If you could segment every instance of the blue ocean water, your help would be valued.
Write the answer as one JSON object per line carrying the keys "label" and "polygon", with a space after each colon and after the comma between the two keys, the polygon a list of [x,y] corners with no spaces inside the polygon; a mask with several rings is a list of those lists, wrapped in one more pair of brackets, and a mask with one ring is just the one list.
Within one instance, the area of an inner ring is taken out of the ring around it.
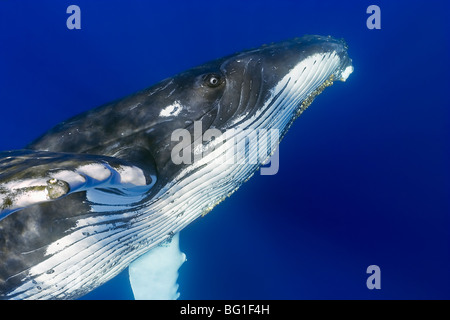
{"label": "blue ocean water", "polygon": [[[181,232],[180,243],[189,260],[180,269],[180,299],[450,299],[450,143],[449,81],[450,30],[448,1],[305,1],[283,0],[172,1],[2,0],[0,4],[0,150],[19,149],[59,122],[81,112],[130,94],[186,69],[237,51],[306,34],[330,35],[347,41],[355,70],[346,83],[337,83],[326,90],[294,124],[280,146],[280,171],[272,176],[256,175],[228,199]],[[126,271],[88,295],[85,299],[133,299]],[[71,3],[81,7],[81,30],[68,30],[66,9]],[[374,3],[381,8],[381,30],[368,30],[366,8]],[[381,272],[381,289],[369,290],[366,285],[368,265],[379,265]]]}

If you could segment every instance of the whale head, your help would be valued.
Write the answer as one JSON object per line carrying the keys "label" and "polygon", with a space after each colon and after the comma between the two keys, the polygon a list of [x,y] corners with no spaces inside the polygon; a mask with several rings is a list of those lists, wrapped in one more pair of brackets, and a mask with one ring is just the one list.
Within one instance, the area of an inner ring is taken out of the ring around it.
{"label": "whale head", "polygon": [[[245,132],[246,144],[257,144],[258,132],[277,132],[275,142],[269,143],[270,155],[296,118],[309,106],[316,96],[335,81],[345,81],[353,70],[352,62],[347,53],[347,44],[342,40],[337,40],[331,37],[313,36],[304,37],[266,45],[258,48],[237,53],[205,64],[187,71],[165,83],[165,89],[156,93],[165,98],[170,94],[170,99],[158,113],[157,124],[167,127],[155,134],[159,137],[165,137],[165,143],[155,152],[159,157],[157,162],[163,164],[160,168],[166,168],[171,172],[177,172],[180,168],[180,161],[173,161],[174,151],[185,150],[184,158],[181,164],[191,163],[200,158],[198,154],[217,149],[218,139],[220,145],[225,144],[227,140],[234,139],[235,153],[239,152],[237,133]],[[191,139],[184,139],[183,144],[178,143],[181,139],[173,136],[173,131],[181,128],[188,131]],[[230,157],[229,146],[221,152]],[[265,158],[260,157],[257,161],[259,165]],[[215,161],[219,158],[216,152]],[[186,152],[192,153],[186,156]]]}
{"label": "whale head", "polygon": [[[42,137],[30,144],[27,148],[58,152],[77,152],[117,156],[122,156],[137,148],[148,150],[150,154],[146,154],[140,158],[152,158],[159,172],[163,172],[167,182],[184,167],[185,163],[173,164],[173,151],[179,143],[179,139],[174,139],[173,132],[182,129],[189,131],[191,135],[190,141],[184,141],[183,148],[192,153],[189,157],[193,160],[198,152],[198,141],[209,128],[223,133],[230,129],[246,130],[273,129],[278,131],[281,139],[293,122],[311,103],[322,90],[336,81],[345,81],[353,69],[351,60],[348,55],[346,42],[327,36],[308,35],[303,37],[266,45],[227,56],[190,69],[130,96],[84,113],[58,125]],[[194,134],[195,122],[201,123],[201,133]],[[207,145],[210,141],[201,140],[202,144]]]}

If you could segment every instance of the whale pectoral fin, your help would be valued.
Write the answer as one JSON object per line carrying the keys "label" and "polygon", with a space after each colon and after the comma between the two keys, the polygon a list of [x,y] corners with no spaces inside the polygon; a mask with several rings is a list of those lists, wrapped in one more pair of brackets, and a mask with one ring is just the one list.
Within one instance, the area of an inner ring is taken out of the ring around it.
{"label": "whale pectoral fin", "polygon": [[32,205],[56,200],[75,192],[86,191],[96,194],[113,192],[122,196],[141,194],[152,187],[156,181],[155,170],[145,170],[123,159],[95,155],[62,153],[28,150],[16,150],[0,152],[0,220],[13,212]]}
{"label": "whale pectoral fin", "polygon": [[174,300],[179,297],[177,280],[178,276],[178,270],[186,259],[186,255],[179,250],[179,233],[176,233],[172,238],[140,257],[130,264],[129,269],[129,277],[134,296],[136,300]]}
{"label": "whale pectoral fin", "polygon": [[[92,286],[98,286],[111,278],[120,268],[112,268],[122,262],[121,268],[125,268],[127,263],[122,261],[123,252],[134,250],[139,247],[129,245],[132,223],[138,218],[151,190],[157,179],[149,162],[144,165],[121,158],[84,154],[59,153],[29,150],[0,151],[0,299],[45,298],[77,297],[90,291]],[[164,234],[155,235],[155,242],[159,242],[168,236]]]}

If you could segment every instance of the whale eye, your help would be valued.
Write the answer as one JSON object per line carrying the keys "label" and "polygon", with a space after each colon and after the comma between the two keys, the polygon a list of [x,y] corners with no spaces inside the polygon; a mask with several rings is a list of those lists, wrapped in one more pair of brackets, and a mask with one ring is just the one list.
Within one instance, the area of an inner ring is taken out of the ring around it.
{"label": "whale eye", "polygon": [[214,73],[210,74],[208,74],[204,76],[204,83],[208,86],[212,88],[214,88],[220,86],[223,82],[223,81],[222,77],[218,74]]}

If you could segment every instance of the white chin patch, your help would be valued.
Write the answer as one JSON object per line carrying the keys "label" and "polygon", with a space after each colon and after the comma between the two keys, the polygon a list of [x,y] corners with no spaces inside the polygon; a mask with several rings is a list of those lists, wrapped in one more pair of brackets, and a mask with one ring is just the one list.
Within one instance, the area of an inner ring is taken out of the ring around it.
{"label": "white chin patch", "polygon": [[341,77],[341,79],[340,80],[345,82],[350,74],[352,73],[354,69],[353,66],[349,66],[342,72]]}

